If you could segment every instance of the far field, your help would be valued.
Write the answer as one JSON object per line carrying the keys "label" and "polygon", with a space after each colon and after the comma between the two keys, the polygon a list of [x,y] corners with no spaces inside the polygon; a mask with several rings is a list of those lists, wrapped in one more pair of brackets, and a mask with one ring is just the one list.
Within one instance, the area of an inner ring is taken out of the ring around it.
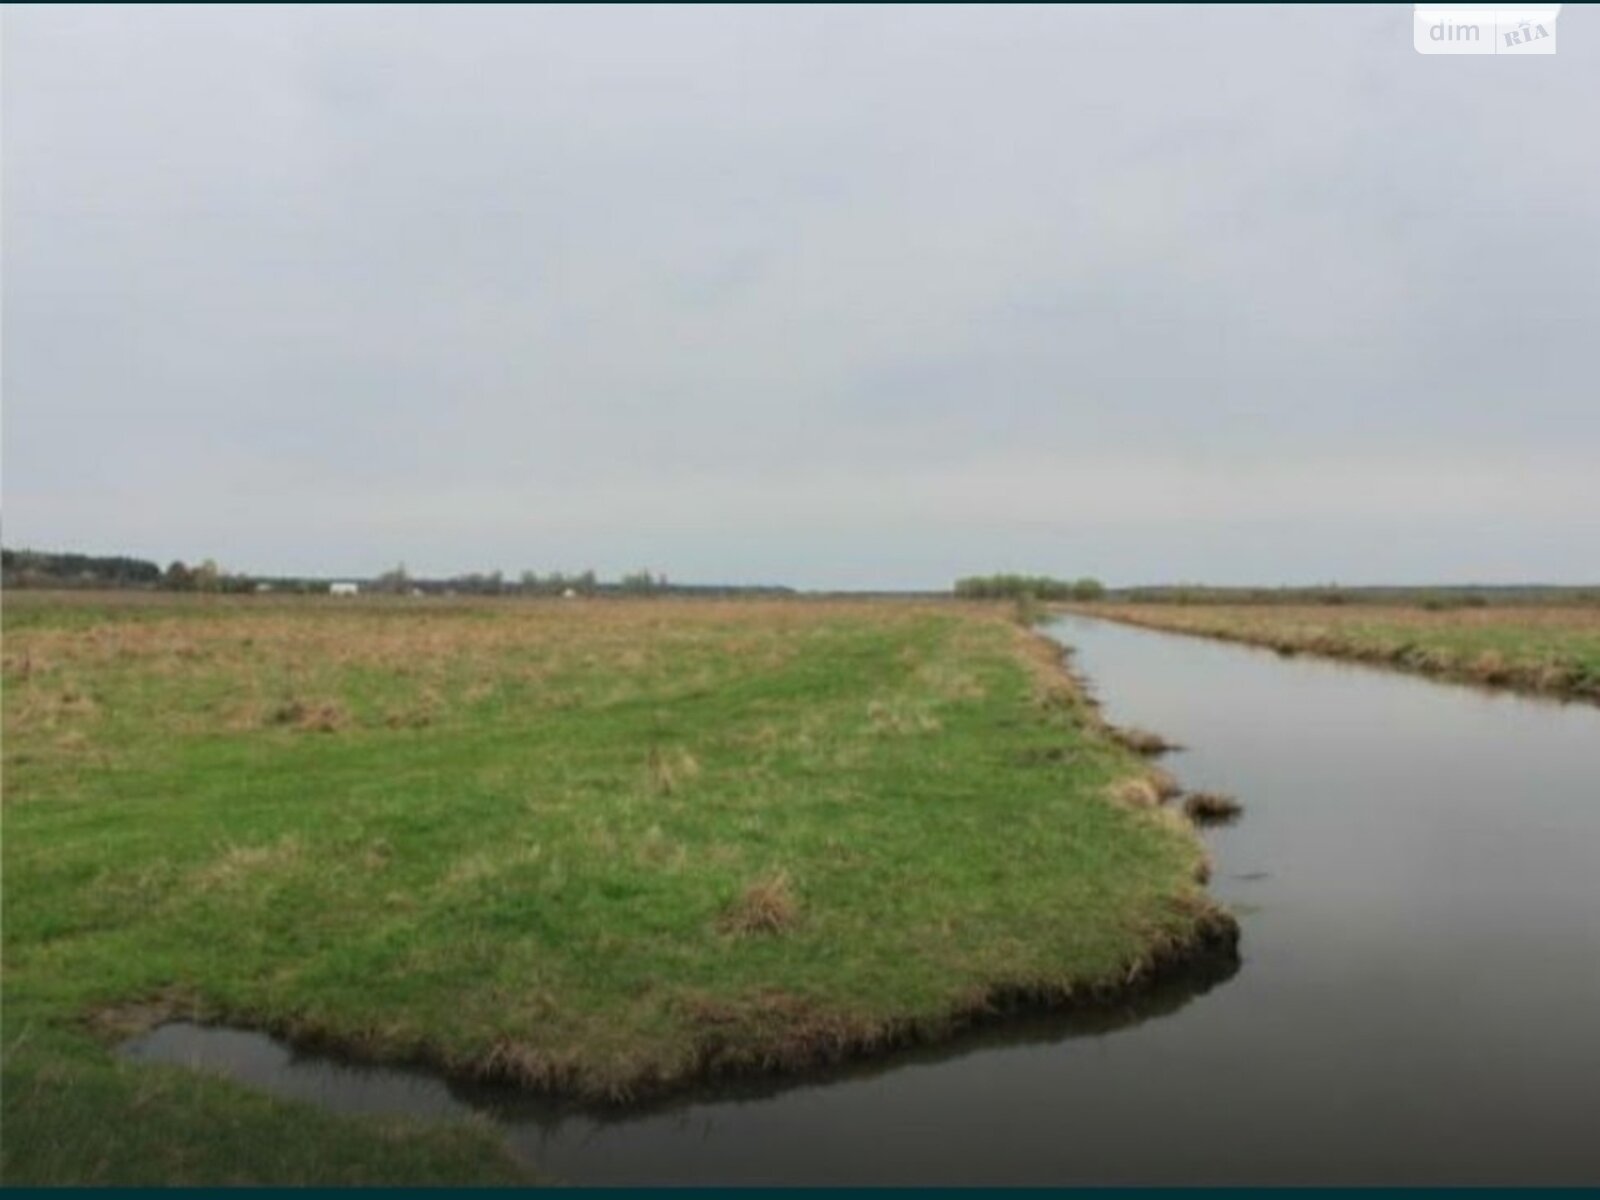
{"label": "far field", "polygon": [[1600,703],[1600,604],[1546,605],[1516,604],[1431,610],[1420,606],[1361,604],[1335,605],[1263,604],[1105,603],[1082,607],[1082,611],[1135,624],[1267,646],[1284,653],[1305,652],[1395,667],[1437,677]]}
{"label": "far field", "polygon": [[4,1173],[7,1182],[411,1182],[515,1179],[490,1130],[338,1120],[179,1070],[118,1062],[115,1039],[168,1014],[189,1014],[599,1100],[644,1095],[724,1070],[798,1067],[913,1036],[939,1036],[1000,998],[1090,996],[1118,988],[1226,925],[1199,885],[1204,851],[1184,822],[1125,783],[1146,768],[1108,740],[1044,643],[991,608],[912,603],[359,600],[12,594],[4,609]]}

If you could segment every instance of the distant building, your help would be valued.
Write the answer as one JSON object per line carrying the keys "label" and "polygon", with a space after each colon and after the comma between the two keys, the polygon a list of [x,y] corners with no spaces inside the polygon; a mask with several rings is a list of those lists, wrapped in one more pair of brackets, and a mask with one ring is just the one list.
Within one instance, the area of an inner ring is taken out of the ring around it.
{"label": "distant building", "polygon": [[573,599],[577,597],[577,593],[575,589],[569,587],[563,591],[562,596],[565,599]]}
{"label": "distant building", "polygon": [[359,591],[359,585],[354,582],[333,582],[329,589],[331,595],[338,596],[356,596]]}

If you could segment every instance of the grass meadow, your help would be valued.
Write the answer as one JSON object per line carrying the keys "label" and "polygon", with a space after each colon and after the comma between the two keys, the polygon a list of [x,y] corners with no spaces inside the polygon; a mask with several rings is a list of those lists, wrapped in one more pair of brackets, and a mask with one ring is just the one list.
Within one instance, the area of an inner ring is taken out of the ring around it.
{"label": "grass meadow", "polygon": [[1338,605],[1135,604],[1105,603],[1082,608],[1083,612],[1144,626],[1267,646],[1287,654],[1304,652],[1389,666],[1440,678],[1600,703],[1600,606],[1588,604],[1554,605],[1515,604],[1435,610],[1416,606],[1364,604]]}
{"label": "grass meadow", "polygon": [[781,601],[445,601],[15,594],[4,606],[4,1171],[7,1182],[498,1182],[517,1178],[490,1128],[337,1119],[181,1070],[119,1062],[115,1041],[170,1014],[229,1021],[377,1059],[419,1061],[460,1076],[496,1078],[600,1103],[646,1096],[726,1071],[799,1068],[915,1037],[938,1037],[1005,998],[1094,996],[1124,985],[1225,922],[1203,893],[1203,849],[1182,817],[1154,803],[1118,801],[1146,766],[1110,739],[1045,642],[995,609],[947,604]]}

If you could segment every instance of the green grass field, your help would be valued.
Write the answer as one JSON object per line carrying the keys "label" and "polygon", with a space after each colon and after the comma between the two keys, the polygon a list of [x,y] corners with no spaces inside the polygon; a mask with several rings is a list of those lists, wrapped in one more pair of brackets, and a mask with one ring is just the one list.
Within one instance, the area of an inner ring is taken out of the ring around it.
{"label": "green grass field", "polygon": [[1600,703],[1600,607],[1590,604],[1552,605],[1517,604],[1432,611],[1422,607],[1387,604],[1313,605],[1287,604],[1149,604],[1109,603],[1083,607],[1082,612],[1135,624],[1267,646],[1286,653],[1306,652],[1388,666],[1440,678]]}
{"label": "green grass field", "polygon": [[4,1174],[7,1182],[489,1181],[515,1178],[489,1127],[426,1128],[331,1118],[171,1068],[135,1067],[112,1057],[115,1036],[165,1013],[192,1013],[398,1059],[600,1099],[643,1095],[723,1070],[802,1066],[913,1035],[938,1036],[1001,994],[1064,996],[1119,986],[1219,922],[1198,881],[1204,849],[1171,811],[1108,800],[1142,765],[1106,739],[1040,639],[988,610],[941,605],[780,602],[488,602],[225,599],[8,593],[4,611]]}

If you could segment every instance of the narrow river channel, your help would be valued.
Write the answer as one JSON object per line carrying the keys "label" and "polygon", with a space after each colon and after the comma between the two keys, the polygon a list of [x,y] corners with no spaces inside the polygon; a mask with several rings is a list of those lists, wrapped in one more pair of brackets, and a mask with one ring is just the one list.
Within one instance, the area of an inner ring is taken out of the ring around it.
{"label": "narrow river channel", "polygon": [[753,1085],[608,1119],[446,1083],[420,1073],[355,1067],[288,1051],[262,1035],[171,1024],[129,1045],[130,1057],[209,1066],[271,1091],[346,1111],[455,1116],[486,1109],[500,1121],[514,1150],[551,1175],[573,1183],[1600,1183],[1595,1091],[1600,1084],[1600,710],[1452,687],[1411,677],[1070,617],[1052,625],[1114,721],[1151,728],[1188,747],[1163,762],[1188,787],[1231,791],[1246,805],[1240,823],[1208,834],[1218,863],[1212,890],[1241,916],[1243,963],[1175,983],[1118,1013],[1022,1021],[989,1028],[950,1046],[900,1055],[823,1078]]}

